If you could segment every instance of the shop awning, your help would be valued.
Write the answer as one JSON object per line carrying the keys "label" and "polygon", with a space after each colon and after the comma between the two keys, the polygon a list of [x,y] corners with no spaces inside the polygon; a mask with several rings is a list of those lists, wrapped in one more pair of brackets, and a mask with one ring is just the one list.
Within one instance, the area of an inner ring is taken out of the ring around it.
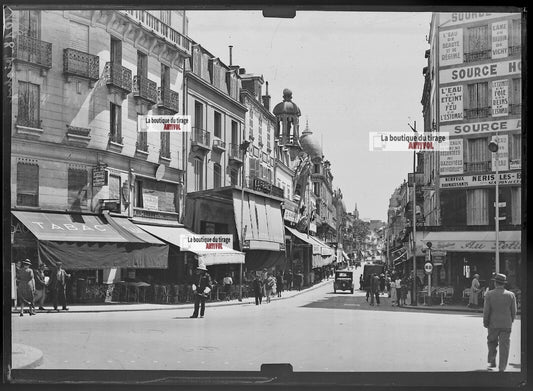
{"label": "shop awning", "polygon": [[[427,248],[427,241],[432,243],[432,250],[456,252],[494,252],[496,248],[496,236],[494,231],[442,231],[440,232],[427,232],[417,243],[417,245],[421,244],[423,248]],[[503,253],[517,253],[521,252],[521,231],[518,230],[514,231],[499,231],[499,251]]]}
{"label": "shop awning", "polygon": [[98,269],[112,267],[135,268],[166,268],[168,264],[168,245],[139,229],[125,218],[113,217],[106,215],[97,216],[93,215],[54,213],[13,211],[13,215],[34,235],[38,242],[38,255],[41,261],[53,267],[60,261],[66,269]]}
{"label": "shop awning", "polygon": [[302,233],[297,230],[296,229],[285,226],[285,229],[291,234],[300,240],[312,246],[313,246],[313,252],[311,253],[321,255],[321,248],[320,244],[315,241],[311,235],[308,235],[304,233]]}
{"label": "shop awning", "polygon": [[[244,253],[230,249],[226,249],[219,251],[206,251],[186,250],[198,255],[201,262],[202,262],[207,266],[221,264],[241,264],[245,262],[245,257]],[[195,233],[183,227],[176,227],[160,226],[140,224],[135,224],[140,228],[161,239],[180,248],[181,238],[182,235],[193,235]]]}
{"label": "shop awning", "polygon": [[[244,193],[244,205],[242,205],[242,195],[240,191],[234,189],[233,194],[233,205],[236,230],[238,234],[239,240],[241,240],[241,227],[243,227],[245,248],[251,250],[262,250],[279,251],[284,249],[285,242],[283,218],[281,213],[280,202],[274,199],[247,192]],[[241,207],[243,212],[241,217]]]}

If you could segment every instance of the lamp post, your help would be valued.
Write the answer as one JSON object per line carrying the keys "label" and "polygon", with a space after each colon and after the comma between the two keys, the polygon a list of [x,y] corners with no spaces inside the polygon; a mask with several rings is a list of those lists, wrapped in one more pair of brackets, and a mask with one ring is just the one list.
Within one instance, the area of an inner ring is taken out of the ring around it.
{"label": "lamp post", "polygon": [[[241,225],[240,229],[241,233],[241,251],[245,252],[244,251],[244,215],[243,217],[244,209],[244,198],[245,176],[245,164],[246,160],[247,152],[250,142],[245,140],[240,144],[239,148],[242,153],[243,158],[243,162],[241,176]],[[243,268],[242,263],[240,263],[239,272],[240,276],[239,283],[239,294],[238,301],[242,301],[242,290],[243,272]]]}
{"label": "lamp post", "polygon": [[498,148],[499,150],[498,141],[498,133],[489,143],[488,147],[490,151],[494,154],[495,168],[495,177],[496,175],[495,184],[495,240],[496,244],[495,257],[495,270],[498,274],[500,269],[499,258],[499,165]]}
{"label": "lamp post", "polygon": [[[413,271],[412,288],[411,305],[417,306],[417,299],[416,294],[417,290],[416,283],[416,149],[413,153],[413,203],[412,207],[413,211],[412,227],[413,235]],[[414,121],[414,127],[408,124],[412,131],[417,135],[416,125],[416,121]]]}

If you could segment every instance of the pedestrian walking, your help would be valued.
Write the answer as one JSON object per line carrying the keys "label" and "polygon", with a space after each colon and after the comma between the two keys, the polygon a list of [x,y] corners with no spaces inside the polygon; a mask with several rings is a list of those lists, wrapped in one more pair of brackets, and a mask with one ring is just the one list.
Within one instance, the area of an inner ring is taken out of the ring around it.
{"label": "pedestrian walking", "polygon": [[286,275],[287,286],[287,290],[290,291],[292,290],[293,282],[293,273],[291,268]]}
{"label": "pedestrian walking", "polygon": [[199,264],[196,271],[196,277],[195,281],[192,286],[193,293],[195,296],[194,311],[190,318],[197,318],[199,314],[202,319],[205,313],[205,303],[206,299],[212,288],[212,283],[210,275],[207,273],[207,269],[205,265]]}
{"label": "pedestrian walking", "polygon": [[255,302],[256,305],[260,305],[262,302],[262,285],[261,281],[257,275],[255,275],[252,283],[252,287],[254,292]]}
{"label": "pedestrian walking", "polygon": [[384,293],[385,289],[385,283],[386,285],[385,276],[382,272],[379,277],[379,289],[380,293]]}
{"label": "pedestrian walking", "polygon": [[228,274],[227,273],[223,280],[223,287],[225,295],[225,300],[228,301],[231,299],[231,288],[233,284],[233,281],[230,275]]}
{"label": "pedestrian walking", "polygon": [[275,292],[276,286],[276,280],[273,276],[272,274],[268,273],[267,279],[265,284],[266,298],[266,302],[270,304],[272,294]]}
{"label": "pedestrian walking", "polygon": [[373,307],[374,303],[374,297],[375,299],[376,305],[380,305],[380,296],[379,298],[380,292],[380,279],[378,275],[377,274],[373,274],[371,280],[371,304]]}
{"label": "pedestrian walking", "polygon": [[50,283],[52,296],[53,305],[55,311],[59,311],[58,306],[59,302],[62,306],[62,310],[68,311],[68,308],[66,302],[66,289],[67,279],[71,277],[62,267],[62,262],[57,262],[56,268],[52,274]]}
{"label": "pedestrian walking", "polygon": [[267,286],[268,272],[266,268],[264,268],[261,274],[261,280],[263,292],[263,296],[265,297],[267,296],[266,291]]}
{"label": "pedestrian walking", "polygon": [[371,295],[371,286],[373,274],[369,274],[371,275],[367,275],[366,280],[364,284],[364,286],[366,290],[366,300],[368,303],[368,300]]}
{"label": "pedestrian walking", "polygon": [[391,282],[390,280],[390,287],[389,292],[392,306],[395,306],[398,302],[398,296],[397,291],[396,280],[392,280]]}
{"label": "pedestrian walking", "polygon": [[516,316],[517,308],[516,298],[514,293],[505,289],[505,285],[507,281],[506,275],[498,273],[494,278],[495,288],[486,293],[483,312],[483,321],[484,327],[488,329],[487,343],[488,347],[488,369],[492,370],[496,368],[496,358],[498,346],[500,347],[498,368],[500,372],[505,371],[508,361],[510,342],[511,328]]}
{"label": "pedestrian walking", "polygon": [[29,308],[28,311],[29,315],[35,315],[34,308],[34,302],[35,286],[34,275],[33,271],[30,267],[32,261],[25,259],[22,263],[22,267],[17,274],[17,297],[19,301],[20,309],[20,316],[23,317],[24,308],[24,304],[27,304]]}
{"label": "pedestrian walking", "polygon": [[387,273],[385,277],[385,286],[389,299],[391,296],[391,285],[392,281],[391,276]]}
{"label": "pedestrian walking", "polygon": [[40,263],[34,271],[35,289],[35,303],[38,307],[39,310],[44,310],[44,304],[46,293],[46,289],[47,283],[46,278],[44,272],[44,264]]}
{"label": "pedestrian walking", "polygon": [[304,279],[304,275],[299,271],[296,276],[297,278],[297,288],[300,292],[303,287]]}
{"label": "pedestrian walking", "polygon": [[282,297],[281,292],[282,294],[283,288],[283,281],[282,272],[279,272],[277,275],[276,279],[276,283],[277,297]]}
{"label": "pedestrian walking", "polygon": [[468,306],[469,307],[475,308],[479,306],[479,295],[481,291],[480,287],[479,278],[479,274],[475,273],[473,277],[471,285],[471,289],[470,294]]}
{"label": "pedestrian walking", "polygon": [[400,289],[399,306],[405,306],[407,301],[407,297],[409,286],[409,280],[408,276],[403,278],[399,278],[400,280]]}
{"label": "pedestrian walking", "polygon": [[358,289],[363,290],[364,290],[364,281],[363,276],[361,273],[359,280],[360,288]]}

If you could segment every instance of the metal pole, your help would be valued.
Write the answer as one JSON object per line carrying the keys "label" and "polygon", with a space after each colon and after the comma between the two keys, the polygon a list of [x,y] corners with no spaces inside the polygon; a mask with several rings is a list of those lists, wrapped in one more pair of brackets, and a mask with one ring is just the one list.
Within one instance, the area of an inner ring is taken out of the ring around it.
{"label": "metal pole", "polygon": [[[428,305],[431,305],[431,282],[432,272],[428,274]],[[431,248],[428,248],[429,256],[429,262],[431,262]]]}
{"label": "metal pole", "polygon": [[[495,263],[496,273],[500,273],[499,250],[499,154],[498,156],[499,147],[495,153],[496,168],[495,173],[496,173],[495,190],[496,191],[495,198],[496,207],[495,212],[495,233],[496,237],[495,238],[496,242]],[[496,141],[498,144],[499,138],[498,133],[496,136]]]}
{"label": "metal pole", "polygon": [[416,150],[413,156],[413,223],[412,221],[413,229],[413,285],[412,283],[413,288],[412,290],[411,305],[417,306],[416,289],[416,170]]}
{"label": "metal pole", "polygon": [[[243,216],[244,210],[244,197],[245,175],[245,171],[246,151],[243,151],[243,161],[241,179],[241,251],[245,252],[244,251],[244,214]],[[239,269],[240,276],[239,289],[239,294],[238,301],[242,301],[242,291],[243,269],[241,262]]]}

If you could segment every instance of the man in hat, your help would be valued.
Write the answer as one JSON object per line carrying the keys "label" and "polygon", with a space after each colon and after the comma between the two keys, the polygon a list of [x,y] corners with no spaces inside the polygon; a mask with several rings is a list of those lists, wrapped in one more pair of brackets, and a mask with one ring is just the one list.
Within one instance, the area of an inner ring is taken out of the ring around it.
{"label": "man in hat", "polygon": [[45,267],[43,263],[39,263],[38,267],[34,270],[35,288],[35,303],[38,307],[39,310],[45,310],[43,306],[44,305],[45,297],[46,286],[47,284],[45,279],[44,268]]}
{"label": "man in hat", "polygon": [[70,274],[66,273],[62,266],[62,262],[57,262],[56,269],[52,272],[51,277],[50,284],[54,309],[54,310],[59,312],[58,307],[58,302],[61,302],[62,310],[67,311],[68,309],[66,303],[66,287],[67,279],[70,278]]}
{"label": "man in hat", "polygon": [[208,295],[212,288],[212,283],[210,275],[207,273],[207,269],[205,265],[199,262],[196,272],[196,277],[195,282],[192,286],[193,292],[195,295],[194,311],[192,316],[189,318],[197,318],[199,313],[201,318],[205,317],[204,316],[205,310],[205,302]]}
{"label": "man in hat", "polygon": [[475,308],[479,306],[479,295],[481,290],[480,287],[479,278],[479,274],[475,273],[473,277],[471,285],[471,292],[470,294],[468,307],[472,307]]}
{"label": "man in hat", "polygon": [[487,346],[488,344],[488,367],[490,371],[496,368],[496,358],[498,345],[500,346],[499,363],[499,372],[505,371],[507,365],[509,353],[511,328],[516,316],[517,308],[516,299],[514,293],[507,290],[504,287],[507,281],[505,274],[497,273],[494,278],[494,282],[495,288],[487,293],[485,297],[483,315],[483,321],[484,327],[488,329]]}

